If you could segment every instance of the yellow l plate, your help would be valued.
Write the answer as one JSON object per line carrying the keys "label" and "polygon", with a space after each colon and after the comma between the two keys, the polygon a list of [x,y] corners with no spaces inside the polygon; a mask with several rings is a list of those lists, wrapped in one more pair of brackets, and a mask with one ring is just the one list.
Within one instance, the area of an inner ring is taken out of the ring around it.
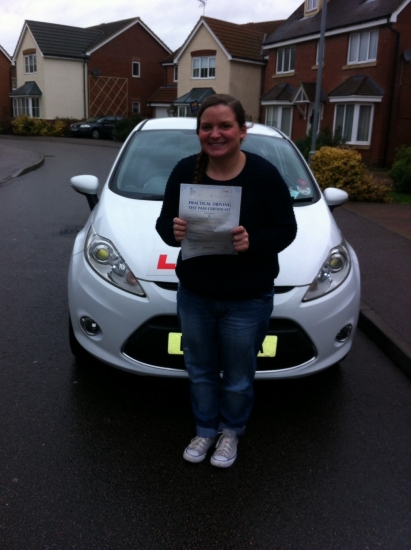
{"label": "yellow l plate", "polygon": [[[278,337],[274,335],[267,335],[262,345],[262,349],[257,356],[261,358],[275,357],[277,348]],[[181,347],[182,333],[175,333],[171,332],[173,333],[169,333],[168,342],[168,353],[174,355],[183,355],[183,351]]]}

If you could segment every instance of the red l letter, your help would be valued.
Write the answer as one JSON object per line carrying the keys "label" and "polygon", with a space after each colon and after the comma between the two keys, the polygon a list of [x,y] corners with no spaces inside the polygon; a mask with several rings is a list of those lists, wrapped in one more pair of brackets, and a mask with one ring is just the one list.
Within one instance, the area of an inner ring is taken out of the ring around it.
{"label": "red l letter", "polygon": [[167,255],[165,254],[161,254],[159,257],[157,268],[157,269],[161,269],[174,270],[177,264],[167,263]]}

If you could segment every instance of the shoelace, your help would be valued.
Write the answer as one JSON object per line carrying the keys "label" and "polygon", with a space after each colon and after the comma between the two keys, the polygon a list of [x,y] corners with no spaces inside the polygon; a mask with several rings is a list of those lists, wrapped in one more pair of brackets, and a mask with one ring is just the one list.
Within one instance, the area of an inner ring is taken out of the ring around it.
{"label": "shoelace", "polygon": [[233,450],[232,449],[236,442],[236,440],[235,436],[233,437],[228,436],[230,435],[223,434],[220,439],[217,446],[215,453],[215,454],[223,456],[225,458],[229,457],[233,454]]}
{"label": "shoelace", "polygon": [[209,443],[208,439],[197,436],[197,437],[192,440],[189,446],[192,449],[197,451],[201,453],[204,449]]}

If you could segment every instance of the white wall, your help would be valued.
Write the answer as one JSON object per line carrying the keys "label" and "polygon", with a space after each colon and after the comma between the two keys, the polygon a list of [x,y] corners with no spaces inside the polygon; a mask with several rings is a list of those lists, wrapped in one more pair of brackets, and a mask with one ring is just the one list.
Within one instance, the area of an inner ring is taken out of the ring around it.
{"label": "white wall", "polygon": [[42,90],[45,97],[46,111],[44,118],[51,119],[58,117],[70,117],[80,119],[85,116],[84,109],[84,101],[83,62],[46,58],[44,61],[44,71],[45,89]]}
{"label": "white wall", "polygon": [[261,93],[262,66],[243,62],[231,61],[231,74],[230,85],[228,93],[240,100],[246,112],[247,118],[251,118],[256,123],[259,119],[259,114],[260,104],[259,100]]}
{"label": "white wall", "polygon": [[[30,32],[26,30],[16,58],[16,65],[17,87],[22,87],[27,81],[35,81],[39,87],[42,93],[40,101],[40,118],[53,119],[57,117],[70,117],[79,119],[84,117],[83,67],[83,62],[58,59],[44,58]],[[37,58],[37,73],[25,74],[25,68],[23,51],[35,47]]]}

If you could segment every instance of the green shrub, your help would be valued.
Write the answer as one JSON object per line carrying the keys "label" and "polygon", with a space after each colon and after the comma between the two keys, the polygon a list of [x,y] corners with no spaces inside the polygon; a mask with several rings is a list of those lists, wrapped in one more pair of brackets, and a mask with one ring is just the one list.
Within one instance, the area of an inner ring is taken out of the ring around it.
{"label": "green shrub", "polygon": [[71,136],[70,132],[70,128],[71,124],[78,122],[78,118],[66,117],[56,117],[55,121],[54,119],[54,124],[59,126],[58,127],[62,129],[62,135],[66,137],[70,137]]}
{"label": "green shrub", "polygon": [[[339,129],[334,135],[329,128],[325,128],[319,132],[316,142],[316,151],[326,146],[331,147],[336,147],[341,146],[344,142]],[[309,160],[309,154],[311,150],[312,138],[312,128],[308,135],[295,141],[295,144],[302,154],[307,161]]]}
{"label": "green shrub", "polygon": [[27,115],[20,115],[14,119],[11,123],[14,134],[21,135],[35,136],[39,135],[44,136],[63,136],[64,134],[65,123],[57,119],[50,123],[45,120],[31,117]]}
{"label": "green shrub", "polygon": [[116,123],[113,133],[113,137],[115,140],[124,142],[127,138],[136,125],[142,120],[142,116],[138,113],[135,113],[132,117],[128,118],[124,118]]}
{"label": "green shrub", "polygon": [[351,201],[384,202],[391,202],[388,194],[391,189],[387,186],[376,183],[371,175],[367,173],[367,169],[362,162],[362,157],[356,150],[333,147],[323,147],[312,156],[311,168],[322,190],[331,187],[339,188],[345,190],[349,195]]}
{"label": "green shrub", "polygon": [[389,173],[389,175],[392,179],[394,183],[393,188],[394,191],[401,193],[411,194],[411,147],[407,147],[403,146],[397,151],[392,168]]}

